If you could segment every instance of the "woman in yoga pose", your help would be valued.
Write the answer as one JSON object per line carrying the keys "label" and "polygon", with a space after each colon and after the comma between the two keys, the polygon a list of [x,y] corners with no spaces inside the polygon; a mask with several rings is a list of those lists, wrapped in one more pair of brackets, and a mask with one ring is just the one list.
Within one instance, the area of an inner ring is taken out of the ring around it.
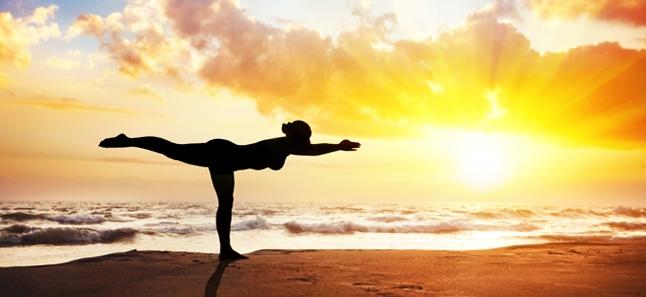
{"label": "woman in yoga pose", "polygon": [[216,215],[216,227],[220,244],[219,259],[245,259],[246,257],[236,252],[230,245],[230,231],[232,215],[234,184],[234,172],[238,170],[251,169],[259,170],[267,168],[278,170],[282,168],[288,155],[304,155],[313,156],[325,154],[337,151],[353,151],[360,147],[359,143],[344,140],[337,144],[329,144],[325,143],[315,144],[310,143],[311,130],[308,124],[303,121],[295,121],[282,125],[282,131],[286,136],[269,139],[246,145],[238,145],[223,139],[214,139],[204,143],[177,144],[161,138],[151,136],[131,138],[123,134],[111,138],[107,138],[99,143],[99,147],[110,148],[137,147],[162,154],[169,158],[197,166],[208,167],[213,185],[218,198],[218,207]]}

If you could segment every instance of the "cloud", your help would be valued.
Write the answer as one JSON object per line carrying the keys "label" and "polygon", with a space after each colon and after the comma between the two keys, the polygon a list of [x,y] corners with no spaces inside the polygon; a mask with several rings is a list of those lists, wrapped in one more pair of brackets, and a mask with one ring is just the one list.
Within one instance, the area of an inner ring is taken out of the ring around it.
{"label": "cloud", "polygon": [[[97,162],[118,163],[132,163],[137,164],[160,165],[177,165],[179,164],[172,161],[158,161],[139,158],[123,157],[95,157],[91,156],[67,153],[36,152],[20,151],[9,151],[0,149],[0,154],[6,157],[8,156],[22,158],[41,159],[66,160],[79,161],[77,160]],[[4,182],[6,183],[10,181],[9,176],[2,176],[0,173],[0,185]]]}
{"label": "cloud", "polygon": [[71,39],[83,33],[96,36],[101,36],[105,33],[104,30],[105,25],[102,17],[97,15],[91,14],[83,14],[78,16],[74,23],[70,27],[66,35],[66,39]]}
{"label": "cloud", "polygon": [[54,55],[47,58],[46,64],[52,67],[67,70],[78,68],[94,69],[96,61],[100,58],[96,55],[87,55],[83,54],[80,50],[68,50],[62,55]]}
{"label": "cloud", "polygon": [[134,95],[143,96],[160,102],[164,100],[164,96],[158,91],[149,84],[144,84],[137,87],[130,89],[128,92]]}
{"label": "cloud", "polygon": [[[433,39],[419,40],[393,39],[392,29],[397,23],[393,15],[371,16],[363,8],[360,24],[355,29],[341,33],[333,39],[308,28],[297,26],[275,27],[252,18],[236,1],[189,1],[170,0],[157,3],[155,8],[142,9],[151,3],[130,2],[124,11],[122,19],[125,31],[98,26],[84,31],[97,36],[125,74],[142,73],[168,76],[168,69],[176,69],[184,76],[197,76],[210,85],[225,88],[254,99],[261,113],[269,115],[278,112],[309,120],[321,132],[373,136],[400,136],[418,132],[419,128],[429,125],[522,132],[610,145],[643,143],[646,138],[646,109],[642,106],[646,99],[643,87],[646,83],[646,51],[626,49],[615,43],[604,43],[574,48],[566,52],[540,54],[531,47],[529,40],[505,19],[518,17],[513,1],[497,1],[471,14],[463,25],[443,32]],[[138,22],[142,11],[155,12],[147,15],[148,23]]]}
{"label": "cloud", "polygon": [[93,111],[127,114],[131,114],[134,113],[126,109],[100,106],[89,104],[73,98],[61,97],[63,98],[55,98],[37,97],[39,98],[29,99],[10,100],[9,103],[20,105],[34,106],[54,109],[63,110],[70,110]]}
{"label": "cloud", "polygon": [[35,45],[44,40],[61,36],[57,23],[50,20],[53,18],[58,7],[54,4],[47,7],[39,7],[34,10],[31,15],[24,18],[14,18],[10,12],[0,12],[0,65],[6,65],[8,64],[21,67],[27,66],[30,62],[30,54],[29,47]]}
{"label": "cloud", "polygon": [[63,57],[55,56],[51,56],[46,60],[46,64],[52,67],[63,69],[67,69],[66,70],[80,67],[83,65],[80,61]]}
{"label": "cloud", "polygon": [[9,77],[6,75],[0,72],[0,90],[4,90],[5,89],[9,86],[11,81]]}
{"label": "cloud", "polygon": [[125,74],[134,77],[151,74],[157,74],[161,73],[179,80],[186,71],[190,71],[191,61],[191,52],[187,42],[177,38],[166,27],[167,22],[165,16],[160,10],[162,1],[131,1],[125,8],[123,13],[116,12],[104,17],[92,14],[81,14],[67,31],[66,38],[71,39],[83,34],[96,37],[99,41],[103,49],[107,51],[113,60],[117,62],[120,71]]}
{"label": "cloud", "polygon": [[493,17],[497,19],[501,18],[516,19],[520,18],[517,8],[515,0],[496,0],[489,3],[479,10],[470,14],[467,18],[472,21],[481,18],[485,18],[485,19]]}
{"label": "cloud", "polygon": [[[401,119],[382,117],[379,113],[394,113],[381,108],[375,109],[372,100],[391,100],[384,97],[392,94],[391,109],[407,109],[397,97],[409,96],[395,91],[393,82],[412,78],[421,71],[415,61],[393,59],[391,53],[374,48],[378,45],[386,43],[386,34],[394,19],[389,15],[368,20],[355,31],[339,35],[336,46],[331,38],[322,36],[316,31],[301,27],[291,27],[285,30],[270,26],[247,16],[244,10],[233,1],[203,2],[200,10],[209,13],[192,14],[190,9],[182,9],[183,1],[169,1],[166,12],[181,36],[191,40],[191,44],[209,53],[198,75],[209,84],[226,87],[255,99],[261,112],[269,114],[278,109],[307,118],[318,118],[320,123],[334,131],[343,126],[353,126],[363,130],[362,134],[385,134],[386,131],[373,131],[369,123],[379,117],[385,129],[402,131],[398,126]],[[410,73],[402,73],[394,70],[401,66],[412,66]],[[215,44],[218,48],[212,49],[203,44]],[[374,94],[379,94],[380,99],[374,98]],[[424,80],[423,89],[428,89]]]}
{"label": "cloud", "polygon": [[568,1],[548,0],[527,0],[530,7],[544,17],[549,18],[575,18],[581,16],[607,21],[620,22],[636,26],[646,26],[646,0],[572,0]]}

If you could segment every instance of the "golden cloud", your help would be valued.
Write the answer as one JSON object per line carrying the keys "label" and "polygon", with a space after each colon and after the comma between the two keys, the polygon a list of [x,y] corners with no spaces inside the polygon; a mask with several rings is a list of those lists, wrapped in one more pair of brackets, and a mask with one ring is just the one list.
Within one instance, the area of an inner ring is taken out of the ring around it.
{"label": "golden cloud", "polygon": [[67,70],[78,68],[94,69],[97,61],[100,61],[100,56],[96,54],[91,54],[89,55],[85,54],[79,50],[67,50],[64,54],[60,55],[52,55],[46,59],[46,64],[52,67]]}
{"label": "golden cloud", "polygon": [[11,100],[7,102],[12,104],[32,106],[55,109],[63,111],[70,111],[74,110],[87,111],[93,111],[126,114],[133,114],[134,112],[126,109],[95,105],[91,104],[72,98],[62,97],[64,98],[50,98],[43,96],[37,96],[36,98],[30,99],[25,99]]}
{"label": "golden cloud", "polygon": [[149,84],[143,84],[139,86],[134,88],[129,89],[129,93],[134,95],[146,97],[156,101],[160,102],[164,101],[164,96],[157,90]]}
{"label": "golden cloud", "polygon": [[116,12],[104,17],[92,14],[81,14],[68,30],[66,37],[71,39],[81,34],[97,37],[101,45],[118,64],[120,72],[133,77],[149,74],[163,73],[176,79],[181,79],[182,75],[192,65],[190,61],[191,56],[190,49],[187,42],[174,37],[172,33],[165,29],[166,17],[154,8],[161,6],[162,1],[152,1],[144,3],[138,1],[126,6],[123,13]]}
{"label": "golden cloud", "polygon": [[585,16],[596,19],[620,22],[637,26],[646,26],[646,0],[571,0],[567,1],[551,0],[528,0],[529,6],[544,17],[551,18],[572,18],[581,16]]}
{"label": "golden cloud", "polygon": [[81,33],[85,33],[90,35],[101,36],[105,33],[105,25],[102,17],[94,14],[83,14],[78,16],[74,23],[70,27],[66,36],[68,38],[73,38],[81,34]]}
{"label": "golden cloud", "polygon": [[[529,41],[511,24],[499,21],[498,17],[516,17],[512,1],[498,1],[469,16],[464,25],[441,34],[436,38],[422,41],[389,39],[389,34],[396,21],[392,15],[377,17],[361,16],[361,23],[356,29],[342,33],[334,39],[322,36],[316,31],[301,27],[280,28],[254,20],[234,1],[168,1],[159,2],[153,18],[160,22],[135,28],[124,21],[124,26],[134,34],[134,39],[125,39],[118,31],[101,40],[125,73],[169,74],[167,69],[179,69],[184,75],[195,74],[211,85],[224,87],[254,99],[261,113],[270,114],[277,110],[311,121],[320,132],[382,136],[398,136],[416,132],[418,128],[428,125],[495,129],[547,135],[590,142],[642,143],[646,138],[646,90],[646,51],[626,49],[612,42],[575,48],[563,53],[539,53],[531,48]],[[128,11],[139,11],[134,3],[124,9],[124,20]]]}
{"label": "golden cloud", "polygon": [[29,47],[49,38],[60,37],[60,32],[57,23],[51,21],[58,7],[54,5],[46,7],[39,7],[34,10],[31,15],[24,18],[14,18],[10,12],[0,12],[0,65],[10,64],[21,67],[28,65],[30,61],[30,56]]}

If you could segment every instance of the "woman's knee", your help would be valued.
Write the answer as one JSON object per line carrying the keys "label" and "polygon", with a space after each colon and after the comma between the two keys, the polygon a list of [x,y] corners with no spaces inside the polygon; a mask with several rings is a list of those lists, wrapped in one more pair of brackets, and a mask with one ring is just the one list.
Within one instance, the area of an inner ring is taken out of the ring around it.
{"label": "woman's knee", "polygon": [[231,211],[233,207],[233,197],[229,197],[225,199],[218,199],[218,212],[221,211],[227,211],[225,210]]}

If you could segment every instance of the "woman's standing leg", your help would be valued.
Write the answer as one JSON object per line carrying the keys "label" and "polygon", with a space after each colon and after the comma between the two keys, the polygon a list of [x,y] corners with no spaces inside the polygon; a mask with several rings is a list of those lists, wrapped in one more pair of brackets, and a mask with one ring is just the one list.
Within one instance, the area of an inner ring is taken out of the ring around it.
{"label": "woman's standing leg", "polygon": [[234,176],[233,172],[223,173],[217,170],[213,167],[209,167],[212,182],[218,198],[218,207],[216,215],[216,227],[220,244],[220,252],[219,257],[221,260],[228,259],[246,259],[248,258],[233,250],[230,243],[230,233],[232,216],[234,184]]}

